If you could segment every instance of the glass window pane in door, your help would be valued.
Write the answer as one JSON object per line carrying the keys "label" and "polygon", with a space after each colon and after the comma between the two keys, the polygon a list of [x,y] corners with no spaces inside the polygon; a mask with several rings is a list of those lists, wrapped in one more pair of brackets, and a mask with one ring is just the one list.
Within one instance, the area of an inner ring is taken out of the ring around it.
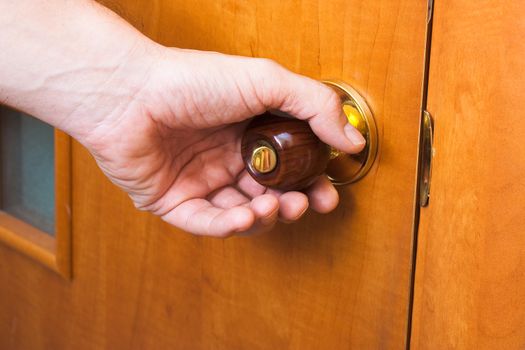
{"label": "glass window pane in door", "polygon": [[0,209],[52,235],[54,234],[55,218],[54,149],[54,128],[30,116],[9,109],[4,107],[0,107]]}

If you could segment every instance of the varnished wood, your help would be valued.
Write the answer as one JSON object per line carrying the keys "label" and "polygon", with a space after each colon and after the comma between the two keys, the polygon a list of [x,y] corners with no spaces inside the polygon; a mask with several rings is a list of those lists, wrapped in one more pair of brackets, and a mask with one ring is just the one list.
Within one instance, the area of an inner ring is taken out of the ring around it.
{"label": "varnished wood", "polygon": [[[301,190],[311,185],[325,170],[330,157],[330,147],[321,141],[313,132],[307,122],[296,119],[277,116],[267,113],[253,119],[247,127],[242,142],[242,156],[248,172],[256,181],[265,186],[282,190]],[[258,172],[252,165],[252,155],[254,150],[264,144],[269,145],[277,155],[277,164],[274,170],[267,173]]]}
{"label": "varnished wood", "polygon": [[72,230],[72,222],[71,217],[72,213],[71,206],[71,197],[72,187],[71,180],[72,176],[71,151],[71,138],[62,131],[55,129],[55,262],[57,271],[67,278],[71,278],[72,274],[72,248],[71,244]]}
{"label": "varnished wood", "polygon": [[56,269],[55,252],[55,239],[48,234],[0,210],[0,241],[19,252],[32,258],[46,266],[54,270]]}
{"label": "varnished wood", "polygon": [[108,2],[147,35],[167,45],[273,58],[289,68],[317,79],[335,77],[349,82],[366,98],[377,119],[380,138],[378,159],[366,177],[354,186],[340,188],[341,206],[328,216],[309,214],[296,225],[280,225],[266,235],[221,240],[194,237],[172,228],[150,214],[136,211],[126,195],[105,179],[92,159],[80,145],[73,144],[73,281],[68,283],[9,249],[0,246],[0,284],[10,288],[0,288],[0,349],[247,349],[401,349],[405,347],[411,262],[411,234],[426,10],[426,1],[307,0],[288,2],[275,0],[245,1],[122,0]]}
{"label": "varnished wood", "polygon": [[433,170],[430,203],[421,213],[416,272],[412,349],[525,349],[525,207],[525,153],[523,111],[525,96],[525,24],[519,14],[525,13],[525,3],[519,0],[474,2],[466,0],[435,1],[434,24],[430,68],[428,108],[435,122]]}
{"label": "varnished wood", "polygon": [[67,278],[71,277],[71,169],[71,142],[69,136],[56,129],[54,133],[55,155],[55,229],[54,237],[0,210],[0,243],[4,244],[22,254],[31,258]]}

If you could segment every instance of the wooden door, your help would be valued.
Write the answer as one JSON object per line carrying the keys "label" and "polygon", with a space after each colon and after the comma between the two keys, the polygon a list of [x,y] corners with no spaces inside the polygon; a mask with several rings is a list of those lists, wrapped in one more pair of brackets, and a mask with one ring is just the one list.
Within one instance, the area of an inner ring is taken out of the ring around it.
{"label": "wooden door", "polygon": [[525,24],[523,18],[525,3],[519,0],[474,2],[466,0],[436,1],[435,6],[428,95],[428,109],[435,119],[435,148],[430,205],[421,211],[416,269],[412,349],[525,349],[525,163],[525,125],[523,121],[523,105],[525,101]]}
{"label": "wooden door", "polygon": [[73,279],[68,281],[13,250],[0,245],[0,349],[283,349],[402,349],[406,346],[410,295],[415,180],[425,44],[427,5],[425,1],[411,0],[390,1],[334,0],[196,0],[121,0],[104,2],[147,35],[165,45],[271,58],[291,69],[314,78],[337,78],[348,82],[366,98],[377,120],[380,139],[377,161],[367,176],[357,184],[340,188],[342,203],[334,213],[325,216],[309,214],[299,224],[280,225],[270,233],[256,237],[221,240],[190,236],[167,225],[151,215],[137,212],[127,198],[104,177],[89,154],[77,143],[73,143],[72,160]]}

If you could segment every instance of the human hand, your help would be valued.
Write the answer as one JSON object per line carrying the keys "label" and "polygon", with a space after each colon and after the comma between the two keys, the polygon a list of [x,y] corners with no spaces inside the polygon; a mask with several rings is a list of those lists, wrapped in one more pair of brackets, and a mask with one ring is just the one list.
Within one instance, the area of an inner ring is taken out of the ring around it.
{"label": "human hand", "polygon": [[346,152],[358,152],[365,142],[342,114],[340,102],[336,94],[319,82],[295,74],[268,60],[229,56],[216,53],[174,49],[161,49],[151,59],[145,80],[138,90],[130,93],[132,97],[121,113],[106,116],[83,140],[106,175],[129,194],[138,209],[150,211],[172,224],[192,233],[216,236],[221,236],[265,230],[273,226],[278,218],[287,222],[298,220],[309,207],[323,214],[334,209],[338,202],[338,193],[326,178],[321,178],[304,193],[294,191],[285,193],[263,187],[254,181],[245,170],[240,153],[240,142],[248,119],[269,109],[278,109],[309,122],[313,130],[324,141]]}
{"label": "human hand", "polygon": [[[2,2],[2,15],[17,12],[30,14],[23,21],[9,22],[0,45],[11,54],[0,57],[0,101],[25,111],[67,132],[87,147],[109,179],[129,194],[136,207],[160,216],[169,223],[194,234],[222,237],[237,233],[250,233],[270,229],[278,219],[289,222],[299,219],[309,206],[322,214],[331,211],[338,203],[338,193],[326,178],[321,178],[305,192],[280,192],[260,186],[246,173],[240,153],[240,142],[248,119],[269,109],[277,109],[308,122],[316,134],[325,142],[345,152],[358,152],[364,145],[364,139],[347,121],[342,112],[339,99],[333,91],[317,81],[295,74],[268,60],[224,55],[216,53],[166,48],[149,40],[113,13],[91,1],[67,2],[62,0],[44,2]],[[0,15],[0,22],[12,17]]]}

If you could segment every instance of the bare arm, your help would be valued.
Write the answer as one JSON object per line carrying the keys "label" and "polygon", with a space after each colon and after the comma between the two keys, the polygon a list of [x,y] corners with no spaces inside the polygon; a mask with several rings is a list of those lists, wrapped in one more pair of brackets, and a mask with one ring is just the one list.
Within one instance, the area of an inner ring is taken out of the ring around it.
{"label": "bare arm", "polygon": [[[59,0],[44,1],[24,0],[11,1],[1,0],[0,5],[0,102],[23,110],[76,136],[93,123],[98,123],[114,106],[115,101],[126,95],[131,96],[145,80],[146,66],[151,64],[149,54],[145,55],[146,51],[152,51],[155,45],[117,15],[95,2],[82,0],[77,1]],[[138,75],[128,72],[135,63]],[[97,116],[87,120],[86,114]],[[138,62],[130,63],[135,58]]]}

